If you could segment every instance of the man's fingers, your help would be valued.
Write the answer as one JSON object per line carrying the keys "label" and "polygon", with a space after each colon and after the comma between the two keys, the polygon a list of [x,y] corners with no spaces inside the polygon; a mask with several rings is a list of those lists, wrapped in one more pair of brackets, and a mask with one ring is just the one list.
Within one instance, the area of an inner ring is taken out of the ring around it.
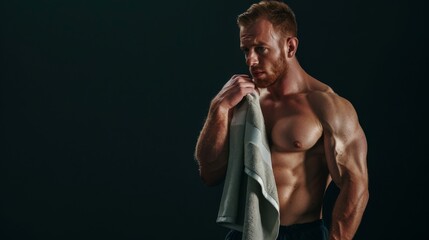
{"label": "man's fingers", "polygon": [[245,75],[244,76],[240,76],[232,79],[238,82],[245,82],[243,81],[248,82],[252,82],[252,80],[249,76]]}
{"label": "man's fingers", "polygon": [[253,87],[255,86],[253,82],[252,82],[250,78],[248,79],[242,78],[238,78],[236,79],[232,79],[225,84],[224,88],[228,88],[243,87]]}
{"label": "man's fingers", "polygon": [[255,85],[252,80],[248,75],[242,74],[237,74],[233,76],[229,80],[218,94],[219,99],[221,99],[222,105],[230,109],[240,102],[244,96],[255,92]]}
{"label": "man's fingers", "polygon": [[249,77],[249,75],[245,74],[236,74],[232,76],[231,79],[233,79],[241,77]]}

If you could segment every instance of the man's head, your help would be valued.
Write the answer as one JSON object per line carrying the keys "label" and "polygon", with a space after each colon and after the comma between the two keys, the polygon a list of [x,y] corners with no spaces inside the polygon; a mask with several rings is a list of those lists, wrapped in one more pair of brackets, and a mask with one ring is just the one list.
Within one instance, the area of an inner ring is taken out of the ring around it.
{"label": "man's head", "polygon": [[237,24],[241,27],[247,27],[254,23],[258,19],[262,17],[265,18],[272,23],[274,28],[284,34],[284,37],[297,37],[297,24],[294,13],[291,9],[287,4],[280,1],[267,1],[265,0],[258,3],[252,4],[248,10],[238,16],[237,20]]}
{"label": "man's head", "polygon": [[285,3],[274,1],[261,1],[260,3],[254,4],[245,12],[239,16],[237,21],[240,28],[240,46],[245,55],[246,63],[249,67],[249,70],[257,87],[264,88],[269,87],[279,80],[287,76],[289,67],[289,62],[294,59],[298,43],[296,36],[296,23],[294,15],[290,8]]}

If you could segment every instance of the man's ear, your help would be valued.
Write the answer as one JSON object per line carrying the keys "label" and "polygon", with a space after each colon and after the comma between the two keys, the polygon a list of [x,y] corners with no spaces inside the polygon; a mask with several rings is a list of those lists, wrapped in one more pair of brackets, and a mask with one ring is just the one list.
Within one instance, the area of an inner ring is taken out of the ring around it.
{"label": "man's ear", "polygon": [[297,51],[298,46],[299,42],[297,37],[289,37],[287,40],[286,45],[287,43],[287,54],[288,58],[290,58],[294,57]]}

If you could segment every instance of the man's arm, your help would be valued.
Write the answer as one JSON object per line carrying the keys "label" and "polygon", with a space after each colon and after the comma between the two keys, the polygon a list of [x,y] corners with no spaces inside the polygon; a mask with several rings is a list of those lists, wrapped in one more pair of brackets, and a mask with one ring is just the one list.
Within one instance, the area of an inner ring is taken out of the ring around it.
{"label": "man's arm", "polygon": [[198,162],[200,175],[204,183],[211,186],[217,184],[224,176],[226,171],[228,151],[228,132],[229,118],[228,109],[222,109],[214,98],[211,104],[208,115],[198,139],[195,151],[195,158]]}
{"label": "man's arm", "polygon": [[250,78],[246,75],[234,75],[224,86],[211,102],[210,109],[202,130],[198,138],[195,151],[195,158],[199,165],[200,175],[204,183],[210,186],[219,183],[224,177],[226,173],[228,154],[228,131],[230,119],[232,118],[232,110],[243,98],[247,94],[255,91],[254,85]]}
{"label": "man's arm", "polygon": [[367,160],[367,142],[364,132],[359,123],[356,112],[352,105],[346,100],[334,94],[321,94],[319,101],[319,111],[324,129],[324,139],[326,158],[330,174],[334,182],[339,187],[340,192],[334,206],[332,216],[332,222],[330,232],[330,240],[336,240],[338,239],[345,240],[353,238],[359,226],[369,198],[368,185]]}

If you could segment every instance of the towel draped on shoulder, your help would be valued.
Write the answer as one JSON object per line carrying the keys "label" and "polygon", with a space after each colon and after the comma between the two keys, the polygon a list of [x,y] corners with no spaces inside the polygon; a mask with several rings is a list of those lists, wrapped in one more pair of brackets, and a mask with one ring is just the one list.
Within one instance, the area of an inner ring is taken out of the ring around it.
{"label": "towel draped on shoulder", "polygon": [[220,205],[216,222],[223,226],[243,232],[243,240],[273,240],[277,238],[280,222],[280,216],[277,191],[271,163],[271,156],[265,130],[264,121],[259,101],[259,95],[255,94],[248,94],[238,106],[234,110],[229,130],[229,151],[228,166]]}

